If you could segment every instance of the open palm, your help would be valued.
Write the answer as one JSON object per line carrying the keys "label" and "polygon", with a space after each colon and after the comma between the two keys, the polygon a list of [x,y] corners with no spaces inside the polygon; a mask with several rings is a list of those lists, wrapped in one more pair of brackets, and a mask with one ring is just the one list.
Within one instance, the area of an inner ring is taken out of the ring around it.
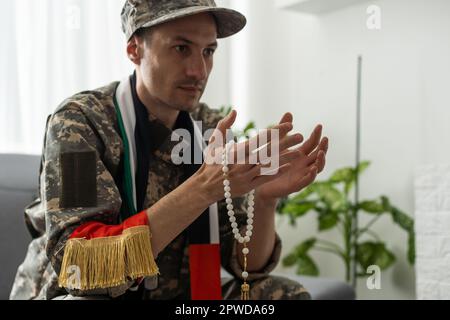
{"label": "open palm", "polygon": [[[278,178],[259,187],[256,191],[257,195],[266,199],[276,199],[287,196],[291,194],[299,191],[311,184],[316,178],[319,173],[324,170],[326,159],[326,155],[328,148],[328,138],[322,138],[322,126],[318,125],[313,131],[309,139],[299,146],[293,149],[299,152],[298,156],[294,159],[289,160],[289,168],[286,173],[282,175]],[[288,113],[284,115],[280,123],[289,122],[293,121],[292,115]],[[280,167],[286,163],[280,162]],[[283,152],[289,152],[287,150]]]}

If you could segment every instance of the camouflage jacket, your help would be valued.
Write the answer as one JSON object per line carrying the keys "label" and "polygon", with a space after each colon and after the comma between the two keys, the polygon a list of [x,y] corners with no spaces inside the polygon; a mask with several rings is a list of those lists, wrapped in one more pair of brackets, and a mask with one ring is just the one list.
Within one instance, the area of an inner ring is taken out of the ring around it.
{"label": "camouflage jacket", "polygon": [[[120,210],[122,201],[117,182],[123,155],[123,144],[117,122],[113,98],[118,83],[114,82],[107,86],[99,89],[80,93],[64,101],[48,120],[40,174],[40,197],[26,209],[26,222],[34,239],[29,246],[25,260],[18,270],[10,299],[48,299],[67,294],[68,290],[58,287],[58,276],[64,252],[65,243],[74,230],[85,222],[96,221],[111,225],[120,223]],[[60,209],[61,182],[59,156],[62,152],[87,151],[96,151],[97,206],[69,209]],[[186,240],[186,233],[182,233],[169,244],[155,259],[160,271],[157,289],[144,291],[142,299],[170,299],[189,296],[189,277],[188,248]],[[176,142],[172,142],[169,134],[162,144],[151,156],[145,207],[150,207],[160,199],[179,186],[182,173],[182,168],[171,161],[171,150]],[[222,267],[234,276],[239,278],[242,271],[237,259],[235,242],[227,214],[226,205],[223,200],[219,204],[219,215]],[[193,120],[202,121],[204,131],[215,127],[221,118],[220,113],[201,103],[192,114]],[[281,249],[281,241],[277,234],[277,241],[271,258],[265,268],[258,273],[252,273],[249,280],[262,278],[275,268],[279,260]],[[108,295],[114,297],[124,294],[130,287],[119,287],[91,292],[69,292],[78,295]],[[242,226],[246,218],[243,199],[235,199],[237,220]],[[148,121],[159,121],[153,118]]]}

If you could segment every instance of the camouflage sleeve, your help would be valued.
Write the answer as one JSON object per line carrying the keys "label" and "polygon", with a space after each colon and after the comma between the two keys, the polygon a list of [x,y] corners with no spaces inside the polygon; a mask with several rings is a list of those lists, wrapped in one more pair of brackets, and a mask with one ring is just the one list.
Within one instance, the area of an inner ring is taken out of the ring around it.
{"label": "camouflage sleeve", "polygon": [[[44,153],[41,194],[45,208],[46,222],[46,230],[49,238],[46,247],[47,255],[56,273],[60,273],[64,253],[65,243],[76,228],[87,222],[95,221],[107,224],[118,224],[121,204],[120,194],[112,176],[105,166],[102,160],[105,147],[97,132],[87,118],[76,104],[72,103],[63,107],[52,116],[48,127]],[[62,197],[67,196],[63,194],[61,153],[79,153],[91,151],[95,153],[95,167],[96,196],[92,203],[82,203],[86,201],[73,196],[71,207],[66,207],[62,201]],[[122,294],[127,290],[127,285],[120,288],[113,288],[99,292],[84,292],[67,290],[72,294],[78,295],[99,294],[107,294],[115,296]]]}

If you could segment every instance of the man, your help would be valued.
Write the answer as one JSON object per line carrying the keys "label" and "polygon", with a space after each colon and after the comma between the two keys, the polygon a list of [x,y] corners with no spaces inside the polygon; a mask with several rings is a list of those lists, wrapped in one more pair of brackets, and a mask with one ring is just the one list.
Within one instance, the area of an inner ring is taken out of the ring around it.
{"label": "man", "polygon": [[[19,268],[11,295],[12,299],[91,299],[98,298],[143,299],[239,299],[244,270],[249,273],[250,299],[306,299],[310,296],[301,285],[287,279],[268,276],[280,260],[281,242],[274,228],[274,214],[278,199],[308,186],[324,167],[328,142],[326,138],[321,139],[321,125],[304,144],[301,134],[287,135],[292,129],[292,115],[286,114],[274,129],[279,130],[280,167],[276,175],[260,175],[263,165],[249,163],[250,141],[236,144],[234,151],[245,150],[245,164],[230,165],[228,174],[235,207],[224,201],[223,170],[221,164],[174,164],[173,151],[180,142],[171,139],[176,130],[185,129],[194,137],[188,146],[194,155],[202,147],[201,142],[195,143],[208,129],[215,129],[209,144],[217,143],[236,120],[235,111],[223,119],[219,113],[199,102],[211,71],[218,38],[228,37],[245,27],[246,19],[236,11],[216,7],[213,0],[127,0],[122,13],[122,25],[127,38],[127,55],[136,67],[135,74],[119,83],[115,82],[103,88],[78,94],[64,101],[48,121],[41,170],[40,198],[26,209],[27,224],[34,237],[25,261]],[[243,256],[243,245],[235,241],[227,212],[234,211],[239,227],[245,227],[246,215],[244,195],[255,189],[254,226],[251,242],[245,244],[250,251],[246,265]],[[231,280],[220,282],[219,264],[235,277]],[[223,152],[223,143],[210,154]],[[192,120],[201,121],[201,131]]]}

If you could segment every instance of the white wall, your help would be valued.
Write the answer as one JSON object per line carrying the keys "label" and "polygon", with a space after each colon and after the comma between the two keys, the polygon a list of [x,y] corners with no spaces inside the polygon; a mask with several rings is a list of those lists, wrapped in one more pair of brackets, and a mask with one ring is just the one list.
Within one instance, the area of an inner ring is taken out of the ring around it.
{"label": "white wall", "polygon": [[417,278],[417,295],[418,299],[450,300],[450,269],[449,269],[450,257],[450,165],[424,165],[417,169],[415,184],[415,213],[416,221],[417,257],[416,280]]}
{"label": "white wall", "polygon": [[[364,58],[362,121],[362,158],[370,160],[374,163],[361,180],[361,198],[373,198],[383,194],[388,195],[393,203],[411,215],[414,211],[413,186],[414,168],[423,163],[450,163],[450,152],[446,145],[450,132],[449,84],[450,78],[450,2],[446,0],[384,0],[367,2],[334,12],[317,16],[277,10],[272,1],[238,0],[230,3],[247,15],[249,24],[243,33],[231,41],[230,101],[243,110],[241,124],[252,118],[262,127],[276,122],[285,111],[294,112],[296,129],[308,134],[316,123],[322,123],[331,141],[327,169],[321,177],[326,177],[334,170],[343,166],[353,165],[355,156],[355,135],[356,67],[357,55],[362,54]],[[392,224],[388,216],[379,221],[375,229],[388,243],[390,248],[397,254],[398,260],[394,267],[382,273],[382,290],[369,291],[361,279],[358,287],[359,299],[415,299],[414,269],[406,262],[406,234]],[[285,221],[277,221],[285,244],[284,253],[301,240],[316,233],[316,219],[311,215],[302,220],[298,230],[291,229]],[[339,260],[327,254],[315,254],[323,276],[344,278],[344,272]],[[369,4],[379,5],[382,11],[382,30],[372,31],[366,27],[367,14],[366,10]],[[325,235],[329,240],[340,241],[336,234]],[[279,267],[278,271],[293,272]]]}

